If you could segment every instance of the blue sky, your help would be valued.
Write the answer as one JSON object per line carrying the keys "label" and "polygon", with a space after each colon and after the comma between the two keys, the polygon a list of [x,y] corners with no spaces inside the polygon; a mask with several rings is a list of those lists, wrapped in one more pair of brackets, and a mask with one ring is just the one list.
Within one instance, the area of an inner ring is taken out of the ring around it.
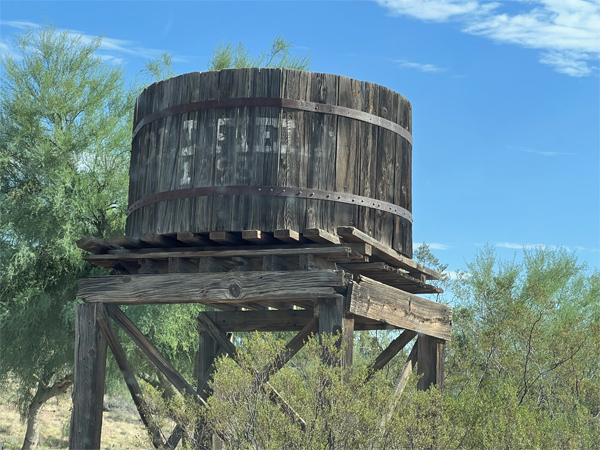
{"label": "blue sky", "polygon": [[242,41],[255,55],[267,47],[271,39],[280,33],[293,42],[299,54],[312,54],[312,70],[333,73],[385,85],[407,97],[413,104],[413,187],[414,243],[429,242],[435,254],[453,270],[461,269],[486,242],[495,245],[501,258],[510,258],[524,246],[565,246],[593,267],[600,267],[600,107],[599,103],[600,3],[596,0],[519,0],[488,2],[477,0],[423,0],[265,2],[55,1],[2,1],[0,5],[0,52],[12,52],[11,34],[53,20],[58,28],[89,36],[105,35],[100,53],[107,62],[124,65],[127,76],[133,78],[144,66],[145,61],[167,51],[171,53],[178,73],[205,70],[210,55],[221,40]]}

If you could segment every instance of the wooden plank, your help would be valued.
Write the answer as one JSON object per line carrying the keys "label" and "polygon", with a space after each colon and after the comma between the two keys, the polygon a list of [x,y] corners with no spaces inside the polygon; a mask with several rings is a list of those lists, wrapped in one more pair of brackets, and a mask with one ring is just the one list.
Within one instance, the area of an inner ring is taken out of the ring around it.
{"label": "wooden plank", "polygon": [[372,248],[367,244],[350,244],[335,246],[325,246],[316,244],[297,246],[249,246],[215,249],[215,247],[189,248],[152,249],[136,250],[114,250],[110,253],[105,255],[88,255],[83,257],[84,260],[92,262],[97,261],[108,261],[113,260],[134,261],[145,258],[152,259],[168,259],[169,257],[190,258],[208,257],[225,258],[240,257],[261,258],[266,255],[275,254],[279,256],[286,256],[312,254],[328,260],[343,262],[363,261],[372,253]]}
{"label": "wooden plank", "polygon": [[304,229],[303,236],[308,239],[319,244],[340,244],[340,240],[339,237],[324,230],[317,228],[312,228],[308,229]]}
{"label": "wooden plank", "polygon": [[349,296],[350,300],[348,310],[353,314],[385,322],[403,328],[447,340],[451,338],[452,314],[452,308],[391,287],[365,277],[360,276],[358,282],[352,283]]}
{"label": "wooden plank", "polygon": [[147,248],[152,246],[144,242],[139,238],[129,236],[121,235],[111,235],[109,238],[109,242],[121,247],[128,249]]}
{"label": "wooden plank", "polygon": [[[379,177],[379,173],[377,171],[379,126],[365,123],[360,123],[359,145],[361,149],[359,181],[360,195],[370,198],[376,198],[376,188]],[[379,106],[379,92],[380,86],[374,83],[364,82],[363,87],[364,97],[362,110],[366,112],[378,116],[382,115]],[[375,210],[365,207],[360,207],[358,213],[358,221],[357,228],[372,236],[374,232],[375,220]]]}
{"label": "wooden plank", "polygon": [[403,269],[392,267],[383,262],[373,262],[371,263],[340,263],[339,267],[354,274],[362,275],[393,287],[415,294],[427,294],[444,293],[443,289],[424,283],[425,274],[418,274],[423,279],[418,279],[405,272]]}
{"label": "wooden plank", "polygon": [[[211,109],[198,112],[197,127],[195,131],[195,140],[198,145],[195,158],[194,187],[215,186],[215,165],[217,156],[216,149],[218,134],[218,119],[222,110]],[[192,221],[186,229],[193,232],[212,230],[212,219],[214,198],[210,196],[194,198],[195,208],[195,215]],[[197,101],[211,100],[219,98],[219,71],[202,72],[199,83],[201,87],[195,95],[197,95]]]}
{"label": "wooden plank", "polygon": [[79,281],[79,290],[77,296],[87,302],[101,302],[123,304],[186,303],[237,302],[258,302],[265,300],[310,299],[335,295],[334,288],[342,290],[349,285],[351,276],[342,271],[286,271],[282,272],[251,272],[207,273],[202,276],[195,274],[176,274],[108,276],[100,277],[90,277]]}
{"label": "wooden plank", "polygon": [[417,384],[417,390],[427,390],[433,384],[443,391],[444,379],[445,349],[445,340],[419,333],[417,341],[418,353],[417,374],[421,376]]}
{"label": "wooden plank", "polygon": [[274,231],[273,236],[278,240],[289,243],[294,244],[301,242],[300,234],[296,231],[291,229],[280,229]]}
{"label": "wooden plank", "polygon": [[262,271],[280,271],[288,269],[288,261],[282,258],[275,255],[267,255],[262,257]]}
{"label": "wooden plank", "polygon": [[168,263],[163,260],[158,260],[146,258],[139,260],[140,267],[137,274],[153,274],[168,273]]}
{"label": "wooden plank", "polygon": [[[310,310],[271,310],[267,311],[212,311],[203,313],[224,332],[253,332],[296,331],[300,330],[313,319],[313,312]],[[206,331],[201,323],[198,328],[201,331]]]}
{"label": "wooden plank", "polygon": [[231,268],[229,263],[223,260],[208,256],[203,256],[199,258],[199,272],[201,273],[218,272],[222,272],[227,271]]}
{"label": "wooden plank", "polygon": [[230,232],[224,231],[214,231],[209,233],[210,240],[218,243],[224,245],[243,245],[246,243],[236,235]]}
{"label": "wooden plank", "polygon": [[81,249],[89,252],[95,254],[100,254],[105,253],[109,250],[119,249],[119,247],[113,244],[108,243],[98,238],[96,238],[90,235],[87,235],[77,241],[76,240],[76,245]]}
{"label": "wooden plank", "polygon": [[[255,154],[256,161],[254,178],[256,185],[273,186],[278,184],[280,127],[281,123],[281,108],[254,107],[251,113],[251,119],[254,124],[254,134],[250,136],[248,142]],[[249,229],[272,231],[276,228],[276,214],[279,199],[271,196],[252,196],[251,219]],[[260,98],[281,98],[282,80],[282,69],[259,69],[258,76],[254,76],[250,88],[250,95]]]}
{"label": "wooden plank", "polygon": [[352,366],[353,362],[353,350],[354,340],[355,320],[354,316],[345,316],[343,319],[342,333],[340,341],[340,344],[344,351],[341,363],[343,368],[344,367],[348,368]]}
{"label": "wooden plank", "polygon": [[408,330],[404,330],[398,337],[391,342],[388,346],[376,359],[371,366],[373,371],[374,372],[382,369],[418,334],[414,331]]}
{"label": "wooden plank", "polygon": [[[344,364],[351,364],[353,347],[352,349],[354,325],[354,319],[346,320],[344,308],[344,299],[341,295],[335,298],[323,298],[318,300],[315,309],[315,314],[318,318],[319,330],[320,339],[323,334],[340,334],[336,344],[338,348],[345,347],[344,355],[339,363]],[[325,360],[331,364],[337,364],[337,362],[331,359],[330,355],[324,355]]]}
{"label": "wooden plank", "polygon": [[243,230],[242,233],[242,239],[255,244],[260,244],[264,245],[273,244],[279,241],[269,234],[258,230]]}
{"label": "wooden plank", "polygon": [[299,266],[300,270],[337,270],[337,266],[335,262],[324,259],[318,257],[313,254],[304,254],[299,256]]}
{"label": "wooden plank", "polygon": [[[219,328],[226,332],[288,332],[299,331],[309,323],[313,317],[313,309],[297,310],[276,310],[254,311],[211,311],[205,312],[212,321],[219,326]],[[375,320],[361,317],[355,317],[355,330],[372,330],[395,329],[397,328]],[[206,331],[200,324],[197,328],[201,331]]]}
{"label": "wooden plank", "polygon": [[[308,139],[308,160],[307,187],[335,192],[336,186],[336,161],[337,129],[338,117],[333,115],[304,112]],[[335,206],[334,202],[306,199],[306,228],[321,228],[331,233],[335,232],[336,224],[334,218]],[[338,76],[332,74],[310,73],[310,101],[325,104],[338,104]]]}
{"label": "wooden plank", "polygon": [[176,370],[171,364],[156,348],[146,337],[121,310],[117,305],[105,305],[107,311],[109,315],[123,330],[134,342],[150,360],[180,393],[191,396],[199,401],[200,403],[205,404],[205,402],[185,379]]}
{"label": "wooden plank", "polygon": [[[359,194],[360,156],[359,134],[361,125],[355,120],[344,117],[338,117],[335,182],[336,180],[335,191],[355,194]],[[338,105],[355,109],[361,110],[363,101],[362,82],[339,75],[338,82]],[[339,203],[335,203],[335,221],[337,225],[356,226],[358,222],[358,206]]]}
{"label": "wooden plank", "polygon": [[207,246],[211,245],[210,239],[207,239],[201,235],[190,231],[185,231],[183,232],[178,232],[176,236],[177,236],[177,240],[185,244],[192,246]]}
{"label": "wooden plank", "polygon": [[[202,397],[206,400],[211,394],[211,390],[209,384],[215,369],[214,363],[216,359],[222,355],[223,351],[214,338],[209,333],[204,330],[199,330],[199,352],[196,371],[197,371],[198,386],[197,390]],[[231,338],[229,334],[227,338]]]}
{"label": "wooden plank", "polygon": [[[232,185],[255,185],[254,175],[257,162],[255,148],[248,142],[250,134],[254,133],[253,108],[237,108],[234,121],[235,127],[233,174]],[[233,195],[232,200],[231,221],[228,230],[239,232],[248,229],[251,221],[252,196],[240,195]],[[236,83],[237,97],[250,97],[250,87],[254,85],[253,79],[258,76],[259,68],[246,68],[236,70]]]}
{"label": "wooden plank", "polygon": [[[279,162],[277,172],[277,186],[307,187],[308,157],[306,147],[304,112],[283,108],[280,113],[279,134]],[[302,198],[290,197],[279,197],[276,212],[276,229],[290,229],[302,232],[305,220],[306,200]],[[310,95],[310,72],[288,69],[282,71],[282,89],[281,94],[282,98],[291,98],[301,100],[308,100]]]}
{"label": "wooden plank", "polygon": [[[394,203],[412,212],[412,145],[405,139],[400,136],[396,135],[396,151]],[[412,224],[407,220],[396,216],[394,219],[394,227],[393,248],[412,259]],[[410,102],[405,98],[398,94],[398,123],[412,134],[412,108]]]}
{"label": "wooden plank", "polygon": [[376,240],[354,227],[338,227],[338,235],[348,242],[362,242],[372,246],[372,254],[386,262],[404,269],[408,271],[420,272],[426,275],[427,279],[440,280],[442,275],[438,272],[401,255],[393,249],[385,246]]}
{"label": "wooden plank", "polygon": [[155,247],[177,247],[177,241],[169,237],[154,233],[143,233],[141,237],[142,241]]}
{"label": "wooden plank", "polygon": [[[374,191],[374,198],[391,203],[393,203],[394,197],[394,184],[396,156],[395,140],[395,134],[389,130],[378,127],[377,145],[376,172]],[[394,227],[394,222],[393,215],[381,210],[374,210],[374,217],[373,238],[387,247],[392,247],[392,242]],[[378,104],[379,116],[396,123],[397,117],[398,94],[380,85]]]}
{"label": "wooden plank", "polygon": [[168,273],[199,273],[199,265],[198,261],[187,259],[174,257],[170,257],[168,260]]}
{"label": "wooden plank", "polygon": [[97,319],[117,364],[132,398],[137,410],[144,425],[150,433],[154,447],[158,449],[165,445],[161,436],[160,431],[153,421],[148,421],[146,415],[150,411],[144,399],[142,391],[137,381],[127,358],[124,350],[106,314],[102,305],[102,312]]}
{"label": "wooden plank", "polygon": [[97,317],[101,314],[103,306],[99,304],[77,304],[76,311],[75,364],[74,371],[73,400],[69,442],[70,450],[93,449],[100,449],[103,410],[103,400],[105,383],[107,342],[97,321]]}

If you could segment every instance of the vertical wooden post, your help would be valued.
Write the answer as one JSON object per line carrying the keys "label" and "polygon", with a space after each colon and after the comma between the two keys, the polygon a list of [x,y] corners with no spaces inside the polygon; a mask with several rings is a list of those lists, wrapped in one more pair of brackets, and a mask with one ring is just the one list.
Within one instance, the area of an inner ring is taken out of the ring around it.
{"label": "vertical wooden post", "polygon": [[199,351],[197,364],[198,386],[198,394],[206,400],[210,394],[208,391],[207,382],[214,370],[214,361],[218,353],[219,346],[215,339],[206,331],[199,331]]}
{"label": "vertical wooden post", "polygon": [[[211,394],[208,387],[208,381],[214,371],[214,363],[217,356],[218,355],[219,345],[215,339],[206,331],[199,331],[199,351],[197,368],[198,380],[198,392],[200,396],[206,400]],[[221,450],[225,449],[225,443],[219,438],[217,434],[213,434],[212,441],[212,450]]]}
{"label": "vertical wooden post", "polygon": [[77,304],[76,317],[75,362],[74,375],[73,402],[69,443],[69,450],[100,449],[103,408],[103,401],[105,382],[107,342],[96,319],[101,313],[103,305],[94,303]]}
{"label": "vertical wooden post", "polygon": [[345,317],[344,304],[344,297],[338,297],[336,298],[329,298],[319,299],[316,305],[319,319],[319,335],[326,333],[333,334],[340,333],[340,338],[337,343],[338,348],[344,346],[345,350],[341,363],[346,367],[352,364],[353,354],[354,319],[350,317]]}
{"label": "vertical wooden post", "polygon": [[433,384],[437,385],[438,389],[443,390],[444,384],[445,345],[445,341],[440,339],[419,333],[417,341],[417,373],[422,376],[419,380],[417,386],[418,390],[427,390]]}

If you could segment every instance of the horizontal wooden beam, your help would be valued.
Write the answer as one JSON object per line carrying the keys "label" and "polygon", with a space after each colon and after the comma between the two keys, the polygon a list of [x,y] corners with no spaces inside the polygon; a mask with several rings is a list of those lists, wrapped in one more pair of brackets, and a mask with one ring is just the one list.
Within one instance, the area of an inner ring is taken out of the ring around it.
{"label": "horizontal wooden beam", "polygon": [[357,275],[363,275],[380,282],[414,294],[427,294],[444,293],[443,289],[437,287],[426,283],[421,280],[414,277],[402,269],[391,266],[383,262],[370,262],[368,263],[342,263],[338,266]]}
{"label": "horizontal wooden beam", "polygon": [[440,280],[442,275],[438,272],[422,265],[409,258],[403,256],[391,248],[384,245],[370,236],[354,227],[338,227],[337,231],[339,236],[348,242],[365,243],[372,246],[372,255],[395,266],[402,268],[410,272],[416,272],[424,274],[427,279]]}
{"label": "horizontal wooden beam", "polygon": [[[268,310],[266,311],[211,311],[203,313],[224,332],[249,332],[258,331],[262,332],[285,331],[299,331],[313,319],[313,310]],[[206,331],[202,324],[203,323],[199,323],[198,331]]]}
{"label": "horizontal wooden beam", "polygon": [[316,271],[248,272],[208,273],[202,275],[181,273],[169,274],[135,275],[91,277],[79,281],[79,290],[77,296],[86,302],[98,302],[122,304],[142,304],[163,303],[258,302],[265,300],[287,301],[298,299],[312,299],[336,296],[338,290],[343,292],[351,282],[351,275],[341,271]]}
{"label": "horizontal wooden beam", "polygon": [[87,235],[77,241],[76,240],[76,245],[81,249],[89,252],[95,254],[99,254],[108,252],[110,250],[116,250],[120,248],[113,244],[104,241],[98,238],[94,237],[90,235]]}
{"label": "horizontal wooden beam", "polygon": [[317,255],[321,258],[343,262],[364,261],[371,253],[371,245],[359,244],[334,245],[328,246],[316,244],[288,246],[266,246],[218,247],[209,247],[187,248],[183,247],[130,250],[111,250],[108,254],[83,256],[84,260],[94,262],[108,260],[136,260],[144,258],[153,259],[166,259],[170,257],[189,258],[207,257],[224,258],[238,257],[261,258],[266,255],[291,256],[309,254]]}
{"label": "horizontal wooden beam", "polygon": [[446,305],[429,300],[386,285],[360,275],[358,282],[353,282],[350,289],[348,308],[349,312],[356,315],[388,323],[399,327],[450,341],[452,321],[452,308]]}
{"label": "horizontal wooden beam", "polygon": [[[307,309],[303,310],[274,310],[252,311],[209,311],[204,313],[216,324],[225,332],[284,332],[301,331],[313,318],[314,313],[312,309]],[[361,317],[355,317],[355,330],[373,330],[394,329],[398,328],[383,322]],[[200,322],[197,329],[200,331],[206,331]]]}

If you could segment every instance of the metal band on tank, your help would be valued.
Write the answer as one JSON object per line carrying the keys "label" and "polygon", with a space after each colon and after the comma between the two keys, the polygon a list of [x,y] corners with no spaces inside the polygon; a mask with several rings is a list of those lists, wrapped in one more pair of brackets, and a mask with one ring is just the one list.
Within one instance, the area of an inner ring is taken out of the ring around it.
{"label": "metal band on tank", "polygon": [[133,203],[128,209],[128,216],[138,209],[151,204],[164,201],[180,199],[222,195],[251,195],[268,196],[291,197],[322,200],[361,206],[388,212],[408,220],[412,223],[412,214],[406,209],[390,203],[366,197],[346,193],[304,188],[295,188],[275,186],[211,186],[167,191],[149,195],[142,198]]}
{"label": "metal band on tank", "polygon": [[412,145],[413,141],[411,133],[397,123],[369,113],[346,107],[291,99],[277,98],[232,98],[226,99],[209,100],[174,106],[148,115],[142,118],[133,130],[132,140],[145,125],[157,120],[174,115],[204,110],[239,107],[276,107],[341,116],[372,124],[393,132],[404,138]]}

